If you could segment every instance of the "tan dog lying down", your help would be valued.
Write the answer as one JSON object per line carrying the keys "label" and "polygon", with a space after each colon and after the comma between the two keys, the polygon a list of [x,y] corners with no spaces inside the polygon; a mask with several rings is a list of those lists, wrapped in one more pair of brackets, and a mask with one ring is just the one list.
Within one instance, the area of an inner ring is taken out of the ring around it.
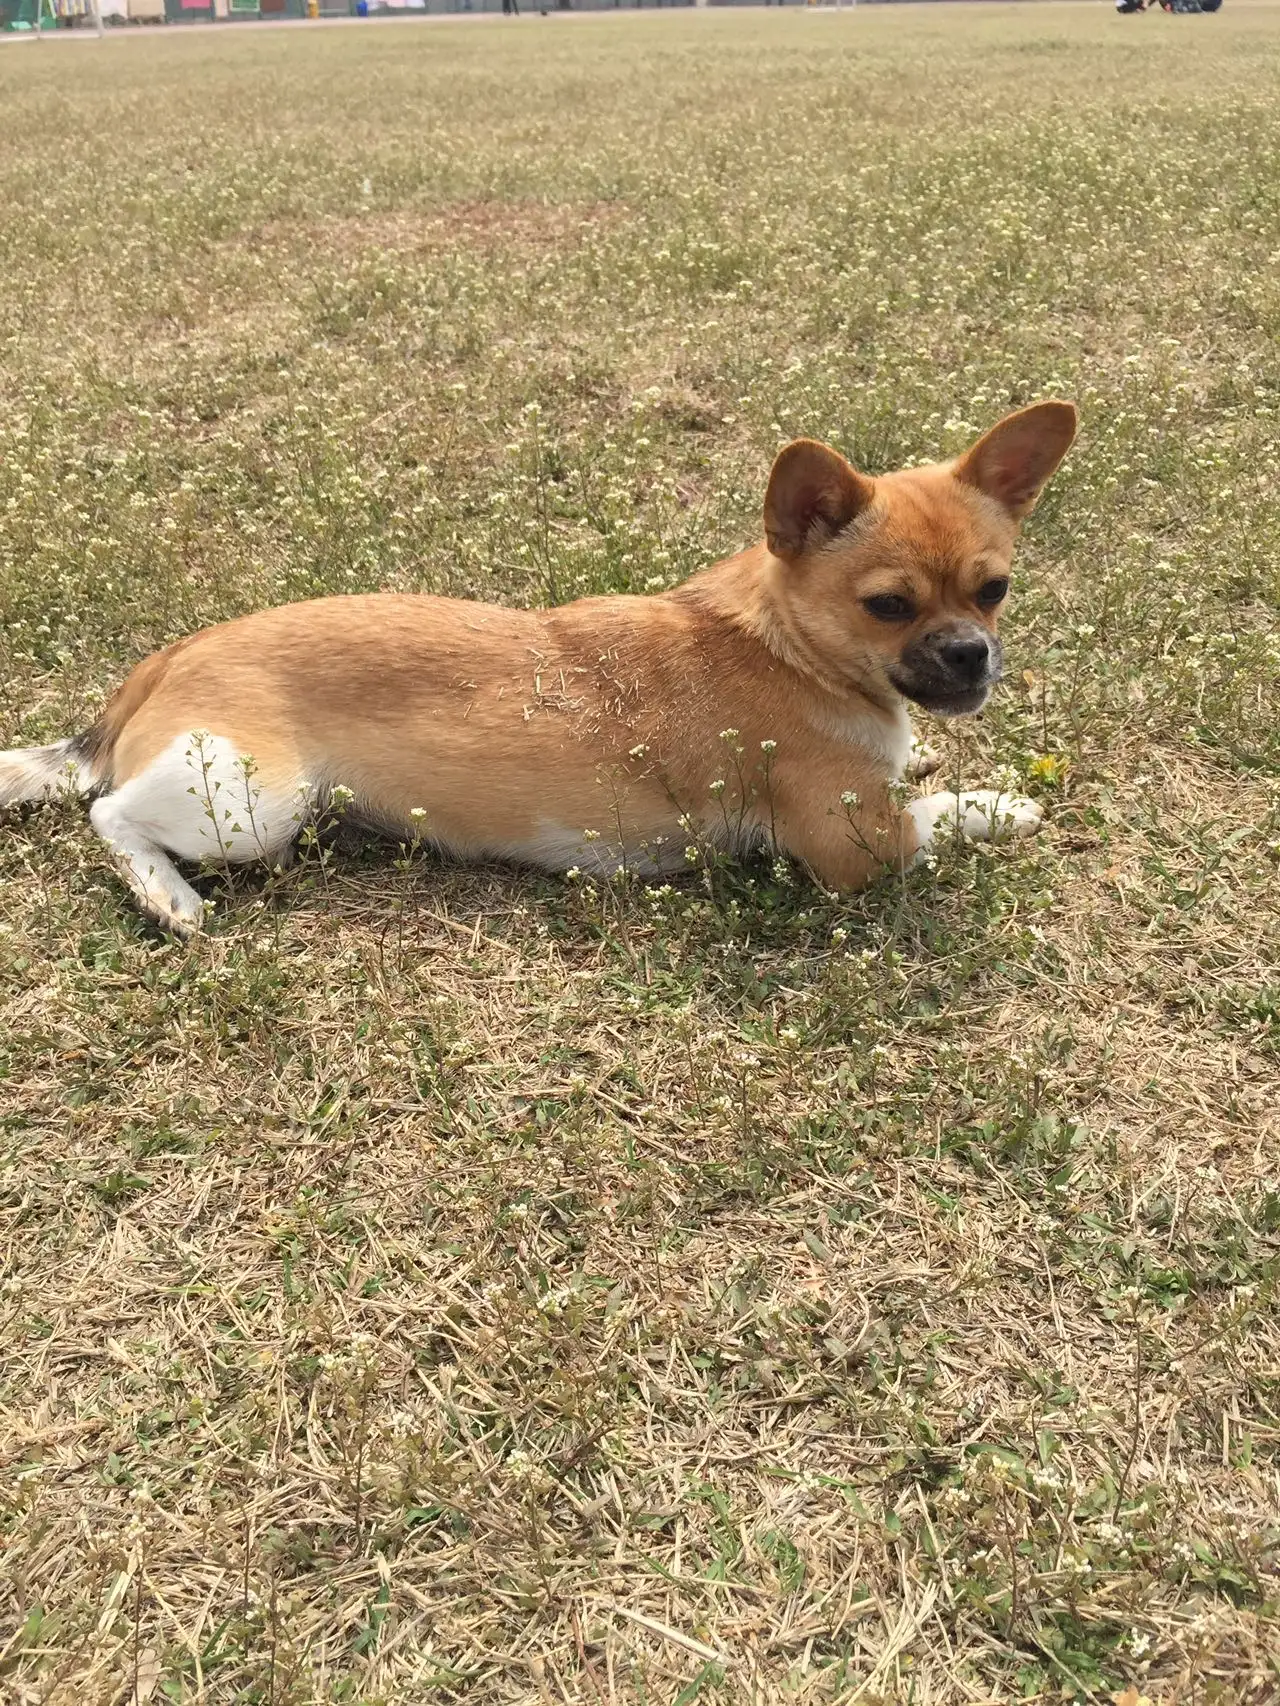
{"label": "tan dog lying down", "polygon": [[1018,526],[1072,442],[1077,418],[1071,404],[1047,401],[1006,418],[955,462],[868,478],[825,445],[798,440],[777,456],[764,502],[766,540],[656,597],[591,597],[554,609],[526,611],[431,596],[376,595],[326,598],[264,611],[201,631],[142,661],[87,733],[53,746],[0,753],[0,805],[48,799],[67,786],[95,797],[89,815],[144,910],[165,929],[187,934],[200,926],[204,904],[171,860],[281,861],[338,787],[351,791],[350,817],[402,838],[420,838],[460,857],[496,857],[547,868],[678,870],[695,835],[733,851],[769,844],[802,860],[825,887],[846,890],[914,857],[947,822],[975,840],[1034,831],[1041,813],[1032,801],[989,793],[929,795],[899,810],[890,791],[912,761],[908,700],[945,715],[978,711],[1001,675],[997,630]]}

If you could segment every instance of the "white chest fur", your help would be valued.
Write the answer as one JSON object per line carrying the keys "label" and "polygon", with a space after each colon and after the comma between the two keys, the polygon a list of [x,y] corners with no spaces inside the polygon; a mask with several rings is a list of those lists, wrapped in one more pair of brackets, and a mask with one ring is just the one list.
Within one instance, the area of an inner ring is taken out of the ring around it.
{"label": "white chest fur", "polygon": [[869,708],[837,722],[830,729],[838,738],[883,764],[888,775],[895,779],[903,776],[913,757],[913,732],[905,704],[900,702],[892,712],[881,713]]}

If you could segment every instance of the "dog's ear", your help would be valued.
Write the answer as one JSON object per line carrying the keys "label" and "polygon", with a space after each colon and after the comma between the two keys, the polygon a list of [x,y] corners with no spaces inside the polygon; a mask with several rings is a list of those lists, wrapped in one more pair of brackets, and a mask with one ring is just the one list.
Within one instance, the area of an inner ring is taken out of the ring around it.
{"label": "dog's ear", "polygon": [[837,451],[816,441],[803,439],[791,443],[780,452],[772,467],[764,504],[764,523],[769,551],[784,559],[795,559],[841,530],[873,500],[873,481],[857,472]]}
{"label": "dog's ear", "polygon": [[1063,459],[1074,438],[1077,427],[1077,412],[1073,404],[1062,401],[1046,401],[1011,414],[989,431],[953,464],[954,477],[998,501],[1019,522],[1033,507],[1043,487]]}

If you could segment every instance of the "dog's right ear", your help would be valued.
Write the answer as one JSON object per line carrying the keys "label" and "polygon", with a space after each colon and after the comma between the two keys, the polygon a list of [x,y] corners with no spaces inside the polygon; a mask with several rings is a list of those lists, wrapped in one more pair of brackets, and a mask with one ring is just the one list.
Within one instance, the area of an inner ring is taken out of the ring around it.
{"label": "dog's right ear", "polygon": [[836,534],[870,504],[875,493],[872,480],[856,471],[836,450],[816,441],[801,438],[785,447],[777,456],[771,472],[764,504],[764,523],[769,551],[785,560],[794,560]]}

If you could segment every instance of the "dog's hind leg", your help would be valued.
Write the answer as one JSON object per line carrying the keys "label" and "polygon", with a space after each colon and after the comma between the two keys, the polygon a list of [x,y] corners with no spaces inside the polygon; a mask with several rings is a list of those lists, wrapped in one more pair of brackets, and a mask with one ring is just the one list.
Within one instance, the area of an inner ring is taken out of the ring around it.
{"label": "dog's hind leg", "polygon": [[200,895],[186,882],[161,846],[129,819],[118,795],[112,794],[97,800],[89,810],[93,827],[109,846],[114,866],[139,903],[142,912],[162,928],[179,937],[188,937],[200,928],[205,910]]}
{"label": "dog's hind leg", "polygon": [[223,737],[198,733],[178,738],[115,790],[99,799],[89,812],[94,828],[111,847],[116,867],[150,918],[177,935],[190,935],[203,920],[203,901],[177,871],[170,855],[195,862],[276,864],[286,861],[301,826],[311,812],[312,790],[295,780],[285,783],[261,774],[254,762]]}

